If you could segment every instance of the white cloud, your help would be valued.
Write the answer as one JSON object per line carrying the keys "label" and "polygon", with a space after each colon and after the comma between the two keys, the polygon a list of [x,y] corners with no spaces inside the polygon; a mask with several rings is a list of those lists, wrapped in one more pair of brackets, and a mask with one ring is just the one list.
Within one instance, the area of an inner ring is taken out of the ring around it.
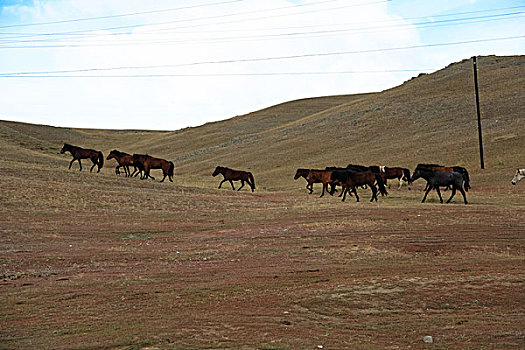
{"label": "white cloud", "polygon": [[[249,1],[154,14],[46,26],[24,27],[25,31],[71,31],[79,29],[98,29],[93,37],[79,39],[71,44],[107,43],[109,46],[65,47],[42,49],[0,49],[0,72],[72,70],[76,69],[181,64],[200,62],[361,50],[421,44],[420,31],[398,15],[389,14],[386,2],[367,6],[348,7],[352,2],[342,1],[265,12],[265,10],[289,7],[292,3],[282,0]],[[176,129],[242,114],[295,98],[374,91],[394,86],[418,72],[408,73],[316,75],[308,76],[233,76],[142,78],[32,78],[0,79],[0,118],[64,126],[116,128]],[[447,65],[450,49],[442,49],[439,55],[427,55],[436,50],[411,50],[317,57],[167,68],[94,72],[88,74],[218,74],[231,73],[361,71],[435,67]],[[19,16],[29,22],[59,21],[65,19],[118,14],[195,5],[192,1],[156,1],[153,9],[150,2],[122,0],[76,0],[67,2],[40,1],[33,7],[18,7]],[[269,34],[377,26],[394,19],[398,28],[355,35],[350,31],[337,36],[318,34],[303,38],[287,39],[283,36],[270,38],[255,37]],[[129,33],[121,35],[106,35],[116,31],[99,29],[136,24],[144,24],[140,28],[116,30]],[[193,18],[203,18],[217,16],[214,20],[188,21]],[[228,14],[252,11],[254,13],[234,16]],[[157,30],[171,27],[187,27],[166,31]],[[143,44],[123,45],[137,40]],[[172,41],[162,44],[150,44],[157,41]],[[155,25],[169,20],[171,24]],[[204,22],[217,24],[203,26]],[[303,14],[286,16],[298,12]],[[242,40],[238,37],[252,37]]]}

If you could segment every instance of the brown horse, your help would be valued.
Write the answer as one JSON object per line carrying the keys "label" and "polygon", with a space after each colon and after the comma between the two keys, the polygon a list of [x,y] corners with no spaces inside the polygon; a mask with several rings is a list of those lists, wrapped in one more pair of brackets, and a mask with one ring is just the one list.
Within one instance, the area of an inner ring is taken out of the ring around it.
{"label": "brown horse", "polygon": [[60,152],[62,154],[66,152],[70,152],[74,159],[70,163],[68,169],[70,169],[74,161],[78,160],[81,172],[82,168],[81,159],[88,159],[88,158],[92,161],[93,165],[90,170],[90,173],[97,164],[98,168],[97,174],[101,169],[103,167],[104,159],[102,152],[90,149],[86,149],[66,143],[65,143]]}
{"label": "brown horse", "polygon": [[380,174],[384,181],[385,185],[387,185],[387,180],[390,179],[397,179],[399,182],[399,188],[401,188],[403,183],[404,182],[408,182],[410,179],[410,170],[406,168],[396,167],[391,167],[381,166],[379,167],[380,171]]}
{"label": "brown horse", "polygon": [[[302,177],[307,181],[306,188],[309,192],[309,194],[313,194],[313,184],[316,183],[322,183],[322,182],[319,176],[313,175],[309,178],[308,176],[311,170],[312,169],[298,168],[294,177],[294,181]],[[332,195],[335,190],[335,186],[334,184],[330,182],[331,186],[331,189],[330,194]],[[325,171],[323,170],[315,170],[314,168],[314,172],[321,171]]]}
{"label": "brown horse", "polygon": [[328,191],[328,185],[331,184],[331,189],[329,192],[330,195],[333,195],[335,188],[335,182],[331,178],[332,170],[324,170],[310,169],[310,170],[306,178],[306,180],[310,186],[312,189],[314,183],[322,183],[323,187],[320,197],[324,197],[325,191]]}
{"label": "brown horse", "polygon": [[377,189],[375,185],[376,181],[380,192],[383,196],[388,194],[384,185],[382,177],[377,173],[370,170],[357,172],[352,170],[344,169],[346,170],[336,170],[332,172],[331,177],[332,181],[336,181],[342,185],[343,189],[343,196],[342,201],[344,201],[346,197],[346,193],[351,192],[355,193],[356,201],[359,202],[359,197],[356,190],[356,186],[362,186],[366,185],[372,189],[372,196],[370,201],[374,200],[378,201],[377,194]]}
{"label": "brown horse", "polygon": [[149,177],[154,179],[150,174],[150,169],[161,169],[163,172],[163,178],[160,182],[164,181],[167,176],[170,182],[173,182],[174,167],[174,163],[170,161],[164,159],[158,158],[153,157],[146,154],[133,154],[133,164],[137,166],[140,169],[144,171],[144,175],[140,179],[146,179]]}
{"label": "brown horse", "polygon": [[[121,167],[125,170],[124,171],[126,177],[132,176],[129,168],[130,165],[134,165],[133,159],[132,155],[116,150],[112,150],[107,157],[106,160],[114,159],[118,162],[118,166],[115,169],[116,175],[120,174],[119,168]],[[136,172],[136,168],[135,166],[135,170]]]}
{"label": "brown horse", "polygon": [[238,170],[234,170],[226,167],[217,166],[212,174],[213,178],[219,174],[222,174],[224,178],[220,183],[218,187],[220,189],[222,185],[225,181],[229,181],[233,190],[235,190],[233,183],[233,181],[241,181],[241,185],[238,189],[239,192],[244,186],[246,181],[251,188],[252,193],[256,187],[255,188],[255,183],[254,178],[251,172]]}
{"label": "brown horse", "polygon": [[[310,169],[300,168],[298,168],[294,177],[294,180],[296,180],[302,177],[307,181],[306,188],[309,192],[309,194],[312,194],[313,190],[313,182],[309,182],[308,179],[308,175],[310,171]],[[321,182],[319,181],[315,182],[317,183]]]}

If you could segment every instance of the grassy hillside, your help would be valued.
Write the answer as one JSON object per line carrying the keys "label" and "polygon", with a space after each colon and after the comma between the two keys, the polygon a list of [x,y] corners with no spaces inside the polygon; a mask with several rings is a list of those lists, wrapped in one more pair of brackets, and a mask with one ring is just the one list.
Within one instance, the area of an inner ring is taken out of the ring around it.
{"label": "grassy hillside", "polygon": [[[288,102],[243,116],[178,131],[132,131],[71,129],[0,121],[0,349],[312,349],[322,347],[326,349],[524,349],[525,230],[525,181],[513,187],[510,182],[516,166],[525,166],[523,105],[525,57],[486,57],[480,59],[480,82],[487,170],[479,170],[476,121],[471,61],[461,62],[380,93],[314,98]],[[458,194],[450,205],[440,204],[434,192],[425,204],[420,203],[424,181],[417,182],[410,190],[392,188],[388,196],[370,204],[369,189],[360,190],[362,202],[305,194],[304,181],[293,181],[295,168],[356,163],[413,166],[422,161],[464,165],[471,170],[472,189],[468,194],[469,205],[464,205]],[[107,152],[115,148],[130,152],[144,152],[176,161],[175,184],[117,177],[109,160],[100,174],[67,169],[71,156],[58,153],[64,141]],[[253,170],[259,191],[216,190],[219,179],[210,176],[216,164]],[[425,336],[433,336],[434,344],[422,343]]]}
{"label": "grassy hillside", "polygon": [[[115,148],[128,152],[144,152],[175,161],[177,181],[185,185],[208,186],[217,182],[209,176],[215,165],[252,170],[261,189],[274,190],[296,190],[302,187],[302,183],[292,181],[294,169],[298,167],[320,167],[355,163],[413,167],[420,162],[433,162],[462,165],[471,169],[478,184],[494,185],[506,180],[513,168],[524,165],[525,124],[523,120],[523,102],[525,98],[525,56],[501,57],[490,56],[479,58],[479,77],[486,170],[480,172],[477,133],[477,125],[471,59],[456,63],[434,73],[420,76],[392,89],[377,93],[313,98],[288,102],[249,114],[192,128],[169,132],[86,130],[62,128],[7,122],[0,123],[1,148],[19,153],[19,146],[38,162],[39,155],[45,155],[57,164],[67,165],[68,157],[56,154],[62,143],[67,142],[101,150],[106,153]],[[116,165],[111,160],[109,167]]]}

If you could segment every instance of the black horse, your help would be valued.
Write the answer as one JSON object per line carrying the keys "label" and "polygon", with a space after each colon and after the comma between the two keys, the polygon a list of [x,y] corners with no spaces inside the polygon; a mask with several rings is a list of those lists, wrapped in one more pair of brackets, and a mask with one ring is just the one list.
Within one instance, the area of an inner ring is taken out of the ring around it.
{"label": "black horse", "polygon": [[463,196],[464,203],[468,205],[465,192],[463,189],[463,183],[466,181],[462,173],[456,172],[447,172],[430,170],[430,169],[422,167],[417,167],[412,177],[409,182],[411,183],[420,178],[427,180],[427,187],[428,187],[422,200],[424,202],[429,192],[433,189],[435,189],[440,199],[440,203],[444,203],[439,188],[441,186],[451,186],[452,190],[451,196],[447,201],[449,204],[456,192],[456,190],[459,190]]}
{"label": "black horse", "polygon": [[81,159],[88,159],[88,158],[92,161],[93,165],[90,170],[90,173],[97,164],[98,168],[97,174],[103,166],[104,162],[104,158],[102,152],[90,149],[86,149],[76,146],[65,143],[60,152],[62,154],[66,152],[70,152],[74,159],[70,163],[68,169],[70,169],[74,161],[78,160],[81,172],[82,168]]}

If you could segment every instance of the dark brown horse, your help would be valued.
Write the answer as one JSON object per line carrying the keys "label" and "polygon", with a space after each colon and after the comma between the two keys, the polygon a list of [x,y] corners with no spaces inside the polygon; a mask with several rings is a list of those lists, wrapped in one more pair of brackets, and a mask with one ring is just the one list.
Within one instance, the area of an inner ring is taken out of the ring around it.
{"label": "dark brown horse", "polygon": [[[124,152],[121,152],[117,150],[112,150],[107,157],[106,160],[114,159],[118,162],[118,166],[115,169],[116,174],[121,174],[119,169],[121,166],[124,170],[125,176],[127,177],[131,176],[131,173],[129,167],[130,165],[134,165],[133,160],[133,156]],[[135,166],[135,170],[136,172],[136,168]]]}
{"label": "dark brown horse", "polygon": [[399,187],[400,189],[403,183],[404,182],[408,182],[410,179],[410,170],[406,168],[396,167],[391,167],[381,166],[379,168],[380,170],[380,174],[384,181],[385,185],[387,185],[387,180],[390,179],[397,179],[399,182]]}
{"label": "dark brown horse", "polygon": [[170,161],[164,159],[158,158],[153,157],[146,154],[133,154],[133,164],[137,166],[140,169],[144,171],[144,173],[141,179],[146,179],[149,177],[154,179],[150,174],[150,169],[161,169],[163,172],[163,178],[160,182],[164,181],[167,176],[170,182],[173,182],[174,167],[174,163]]}
{"label": "dark brown horse", "polygon": [[66,152],[70,152],[74,159],[70,163],[68,169],[70,169],[74,161],[78,160],[81,172],[82,168],[81,159],[88,159],[88,158],[92,161],[93,165],[90,170],[90,173],[96,165],[98,165],[98,169],[97,173],[101,171],[99,170],[103,167],[104,159],[102,152],[90,149],[86,149],[66,143],[65,143],[60,152],[62,154]]}
{"label": "dark brown horse", "polygon": [[212,174],[213,178],[219,174],[222,174],[224,178],[220,183],[218,187],[220,189],[222,185],[225,181],[229,181],[233,190],[235,190],[233,183],[233,181],[241,181],[241,185],[238,189],[239,192],[244,186],[246,181],[251,188],[251,191],[254,192],[255,188],[255,183],[254,178],[251,172],[238,170],[234,170],[226,167],[217,166]]}
{"label": "dark brown horse", "polygon": [[342,201],[344,201],[348,192],[354,192],[357,202],[359,202],[359,197],[356,190],[356,186],[362,186],[366,185],[372,189],[372,196],[370,201],[374,200],[378,201],[377,194],[377,189],[375,185],[376,181],[381,195],[388,195],[382,177],[377,173],[370,170],[357,172],[352,170],[344,169],[346,170],[336,170],[332,172],[331,177],[332,181],[337,181],[343,186],[343,196]]}

